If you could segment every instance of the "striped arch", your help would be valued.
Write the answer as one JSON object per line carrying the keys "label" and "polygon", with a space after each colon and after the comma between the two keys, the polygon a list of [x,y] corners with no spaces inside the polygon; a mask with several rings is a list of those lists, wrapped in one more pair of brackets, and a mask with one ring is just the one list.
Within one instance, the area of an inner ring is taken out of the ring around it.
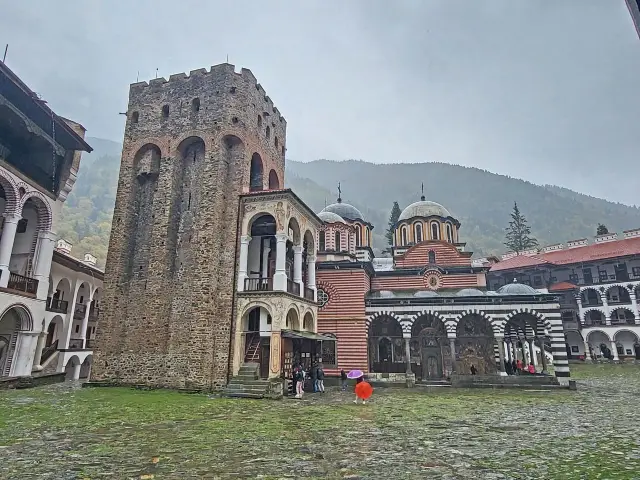
{"label": "striped arch", "polygon": [[37,191],[29,191],[21,198],[18,207],[18,213],[22,213],[25,205],[28,200],[32,200],[37,211],[38,217],[38,231],[50,231],[52,227],[52,223],[53,217],[50,205],[45,196],[41,193]]}
{"label": "striped arch", "polygon": [[503,331],[501,323],[499,320],[495,320],[489,315],[485,312],[481,310],[475,309],[468,309],[455,316],[454,319],[455,324],[454,327],[454,332],[457,325],[462,318],[466,316],[473,315],[477,315],[483,318],[491,325],[495,337],[496,336],[500,336]]}
{"label": "striped arch", "polygon": [[[620,305],[612,305],[614,306],[610,306],[610,312],[612,313],[617,310],[624,310],[628,311],[632,314],[635,319],[637,315],[631,307]],[[611,307],[616,307],[614,308]]]}
{"label": "striped arch", "polygon": [[605,290],[602,293],[606,294],[611,289],[615,287],[618,287],[624,290],[630,291],[629,290],[626,285],[617,283],[615,283],[613,284],[608,285],[601,287]]}
{"label": "striped arch", "polygon": [[5,208],[3,214],[5,217],[19,213],[17,209],[19,201],[19,197],[18,188],[13,178],[7,174],[5,170],[0,170],[0,183],[5,193]]}
{"label": "striped arch", "polygon": [[390,317],[395,319],[401,326],[404,333],[404,326],[401,320],[397,318],[397,317],[393,312],[389,311],[384,311],[382,312],[377,312],[370,316],[365,320],[365,324],[367,328],[367,332],[369,331],[370,327],[375,320],[381,317]]}
{"label": "striped arch", "polygon": [[544,334],[544,330],[551,331],[551,324],[545,317],[545,316],[533,309],[525,308],[520,308],[512,311],[505,316],[505,321],[503,327],[503,332],[506,325],[511,319],[517,315],[522,314],[527,314],[532,316],[537,319],[536,324],[536,330],[538,331],[533,334],[540,335]]}
{"label": "striped arch", "polygon": [[579,319],[581,323],[584,323],[587,314],[592,311],[599,311],[602,315],[603,318],[606,318],[606,314],[603,308],[601,307],[593,307],[583,310],[583,314],[581,318]]}

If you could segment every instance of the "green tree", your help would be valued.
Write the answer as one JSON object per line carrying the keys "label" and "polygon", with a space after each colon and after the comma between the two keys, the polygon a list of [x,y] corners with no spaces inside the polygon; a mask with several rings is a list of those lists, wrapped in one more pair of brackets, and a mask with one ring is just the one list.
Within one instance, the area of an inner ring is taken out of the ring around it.
{"label": "green tree", "polygon": [[607,227],[604,224],[600,223],[599,223],[597,227],[597,231],[596,234],[599,235],[604,235],[609,233],[609,231]]}
{"label": "green tree", "polygon": [[395,226],[398,221],[401,211],[398,202],[394,200],[388,223],[388,228],[385,235],[389,246],[393,246],[393,239],[395,230]]}
{"label": "green tree", "polygon": [[511,217],[512,219],[509,223],[509,225],[506,229],[506,240],[504,244],[511,251],[518,253],[538,246],[538,242],[535,238],[531,236],[531,229],[528,225],[525,216],[521,214],[515,201]]}

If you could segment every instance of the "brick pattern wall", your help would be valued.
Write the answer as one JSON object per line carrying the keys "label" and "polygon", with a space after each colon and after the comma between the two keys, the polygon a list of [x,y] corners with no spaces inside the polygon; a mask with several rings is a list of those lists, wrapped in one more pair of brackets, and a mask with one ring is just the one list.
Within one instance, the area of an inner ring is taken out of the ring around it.
{"label": "brick pattern wall", "polygon": [[256,152],[262,158],[265,187],[271,170],[283,181],[286,123],[249,70],[235,73],[233,65],[224,64],[211,69],[170,76],[170,80],[159,79],[131,85],[120,173],[106,268],[100,328],[97,333],[92,380],[117,379],[124,383],[140,383],[158,386],[215,389],[226,384],[229,366],[238,243],[237,227],[239,194],[248,191],[251,156]]}
{"label": "brick pattern wall", "polygon": [[442,242],[429,241],[413,246],[403,255],[395,259],[396,268],[402,268],[424,266],[428,264],[429,252],[434,250],[436,258],[436,264],[442,266],[471,266],[471,259],[469,254],[464,254],[458,251],[454,245]]}

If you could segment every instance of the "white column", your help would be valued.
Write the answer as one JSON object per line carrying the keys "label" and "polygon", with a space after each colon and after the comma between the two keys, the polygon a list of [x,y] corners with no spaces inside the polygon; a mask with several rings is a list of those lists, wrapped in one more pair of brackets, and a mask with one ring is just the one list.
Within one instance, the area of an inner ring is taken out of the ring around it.
{"label": "white column", "polygon": [[86,334],[88,323],[88,318],[90,313],[93,293],[91,293],[85,308],[84,316],[82,321],[80,333],[80,337],[82,341],[82,348],[86,348]]}
{"label": "white column", "polygon": [[240,251],[239,267],[238,280],[237,287],[238,291],[244,291],[245,279],[248,278],[247,270],[248,268],[248,259],[249,245],[252,237],[245,235],[241,236]]}
{"label": "white column", "polygon": [[611,324],[611,314],[606,295],[606,292],[602,293],[601,292],[601,297],[603,304],[603,308],[605,312],[605,324],[608,326],[612,325]]}
{"label": "white column", "polygon": [[0,269],[1,273],[0,280],[0,287],[7,287],[9,279],[9,266],[15,238],[18,223],[21,218],[21,215],[10,215],[5,218],[2,234],[0,241]]}
{"label": "white column", "polygon": [[611,341],[610,344],[613,356],[613,361],[618,362],[619,360],[619,358],[617,350],[617,346],[615,341]]}
{"label": "white column", "polygon": [[585,340],[584,344],[585,354],[585,360],[588,361],[592,360],[590,353],[590,347],[587,341]]}
{"label": "white column", "polygon": [[412,372],[411,364],[410,347],[410,339],[411,333],[409,332],[403,332],[403,334],[405,345],[405,350],[406,374],[411,374]]}
{"label": "white column", "polygon": [[45,341],[46,341],[47,332],[42,331],[39,336],[37,342],[33,365],[34,364],[33,370],[38,371],[44,370],[41,364],[41,359]]}
{"label": "white column", "polygon": [[500,376],[506,376],[507,374],[505,368],[505,361],[504,348],[505,346],[504,337],[500,336],[496,336],[496,340],[498,344],[499,356],[499,361],[500,363],[498,371]]}
{"label": "white column", "polygon": [[45,231],[38,234],[38,246],[36,256],[36,260],[34,272],[34,278],[38,280],[37,299],[46,299],[48,293],[49,283],[49,276],[51,269],[52,258],[55,245],[56,235],[50,231]]}
{"label": "white column", "polygon": [[576,295],[575,296],[578,307],[578,321],[580,325],[583,325],[583,321],[584,317],[583,307],[581,298],[581,294],[580,293]]}
{"label": "white column", "polygon": [[300,289],[300,295],[304,297],[304,286],[302,278],[302,261],[303,245],[293,247],[294,256],[293,273],[293,281],[299,285]]}
{"label": "white column", "polygon": [[634,321],[636,325],[640,325],[640,313],[638,310],[637,297],[634,290],[631,290],[629,294],[632,305],[632,309],[635,317]]}
{"label": "white column", "polygon": [[534,339],[529,339],[528,342],[529,342],[530,350],[530,361],[535,367],[538,364],[536,356]]}
{"label": "white column", "polygon": [[80,376],[81,364],[79,363],[73,366],[73,380],[79,380]]}
{"label": "white column", "polygon": [[[79,288],[78,281],[76,280],[73,286],[73,294],[70,300],[70,307],[68,312],[64,320],[63,328],[60,336],[58,342],[58,349],[69,349],[70,338],[73,326],[74,321],[74,317],[77,295]],[[63,368],[64,371],[64,365]]]}
{"label": "white column", "polygon": [[313,296],[314,301],[317,301],[316,273],[316,257],[312,255],[307,255],[307,287],[313,291],[314,298]]}
{"label": "white column", "polygon": [[283,233],[278,233],[276,236],[276,268],[274,276],[273,285],[274,290],[281,291],[287,291],[287,279],[285,267],[286,265],[286,249],[287,235]]}

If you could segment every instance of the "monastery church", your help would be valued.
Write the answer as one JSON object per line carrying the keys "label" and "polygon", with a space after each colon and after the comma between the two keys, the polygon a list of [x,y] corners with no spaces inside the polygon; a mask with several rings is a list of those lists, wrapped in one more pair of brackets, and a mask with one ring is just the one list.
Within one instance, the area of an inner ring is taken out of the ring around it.
{"label": "monastery church", "polygon": [[372,380],[408,383],[436,381],[470,373],[472,366],[482,375],[505,376],[505,362],[518,358],[536,364],[538,371],[570,376],[558,298],[521,283],[509,283],[495,291],[487,290],[487,266],[475,266],[461,239],[461,223],[443,206],[423,197],[404,209],[396,225],[391,258],[375,258],[372,249],[372,226],[358,209],[340,199],[315,214],[292,190],[284,188],[287,122],[251,71],[224,64],[131,85],[118,187],[101,304],[101,324],[96,336],[91,381],[205,390],[229,389],[241,378],[256,378],[268,393],[281,394],[291,378],[293,364],[321,362],[330,377],[343,370],[363,369]]}

